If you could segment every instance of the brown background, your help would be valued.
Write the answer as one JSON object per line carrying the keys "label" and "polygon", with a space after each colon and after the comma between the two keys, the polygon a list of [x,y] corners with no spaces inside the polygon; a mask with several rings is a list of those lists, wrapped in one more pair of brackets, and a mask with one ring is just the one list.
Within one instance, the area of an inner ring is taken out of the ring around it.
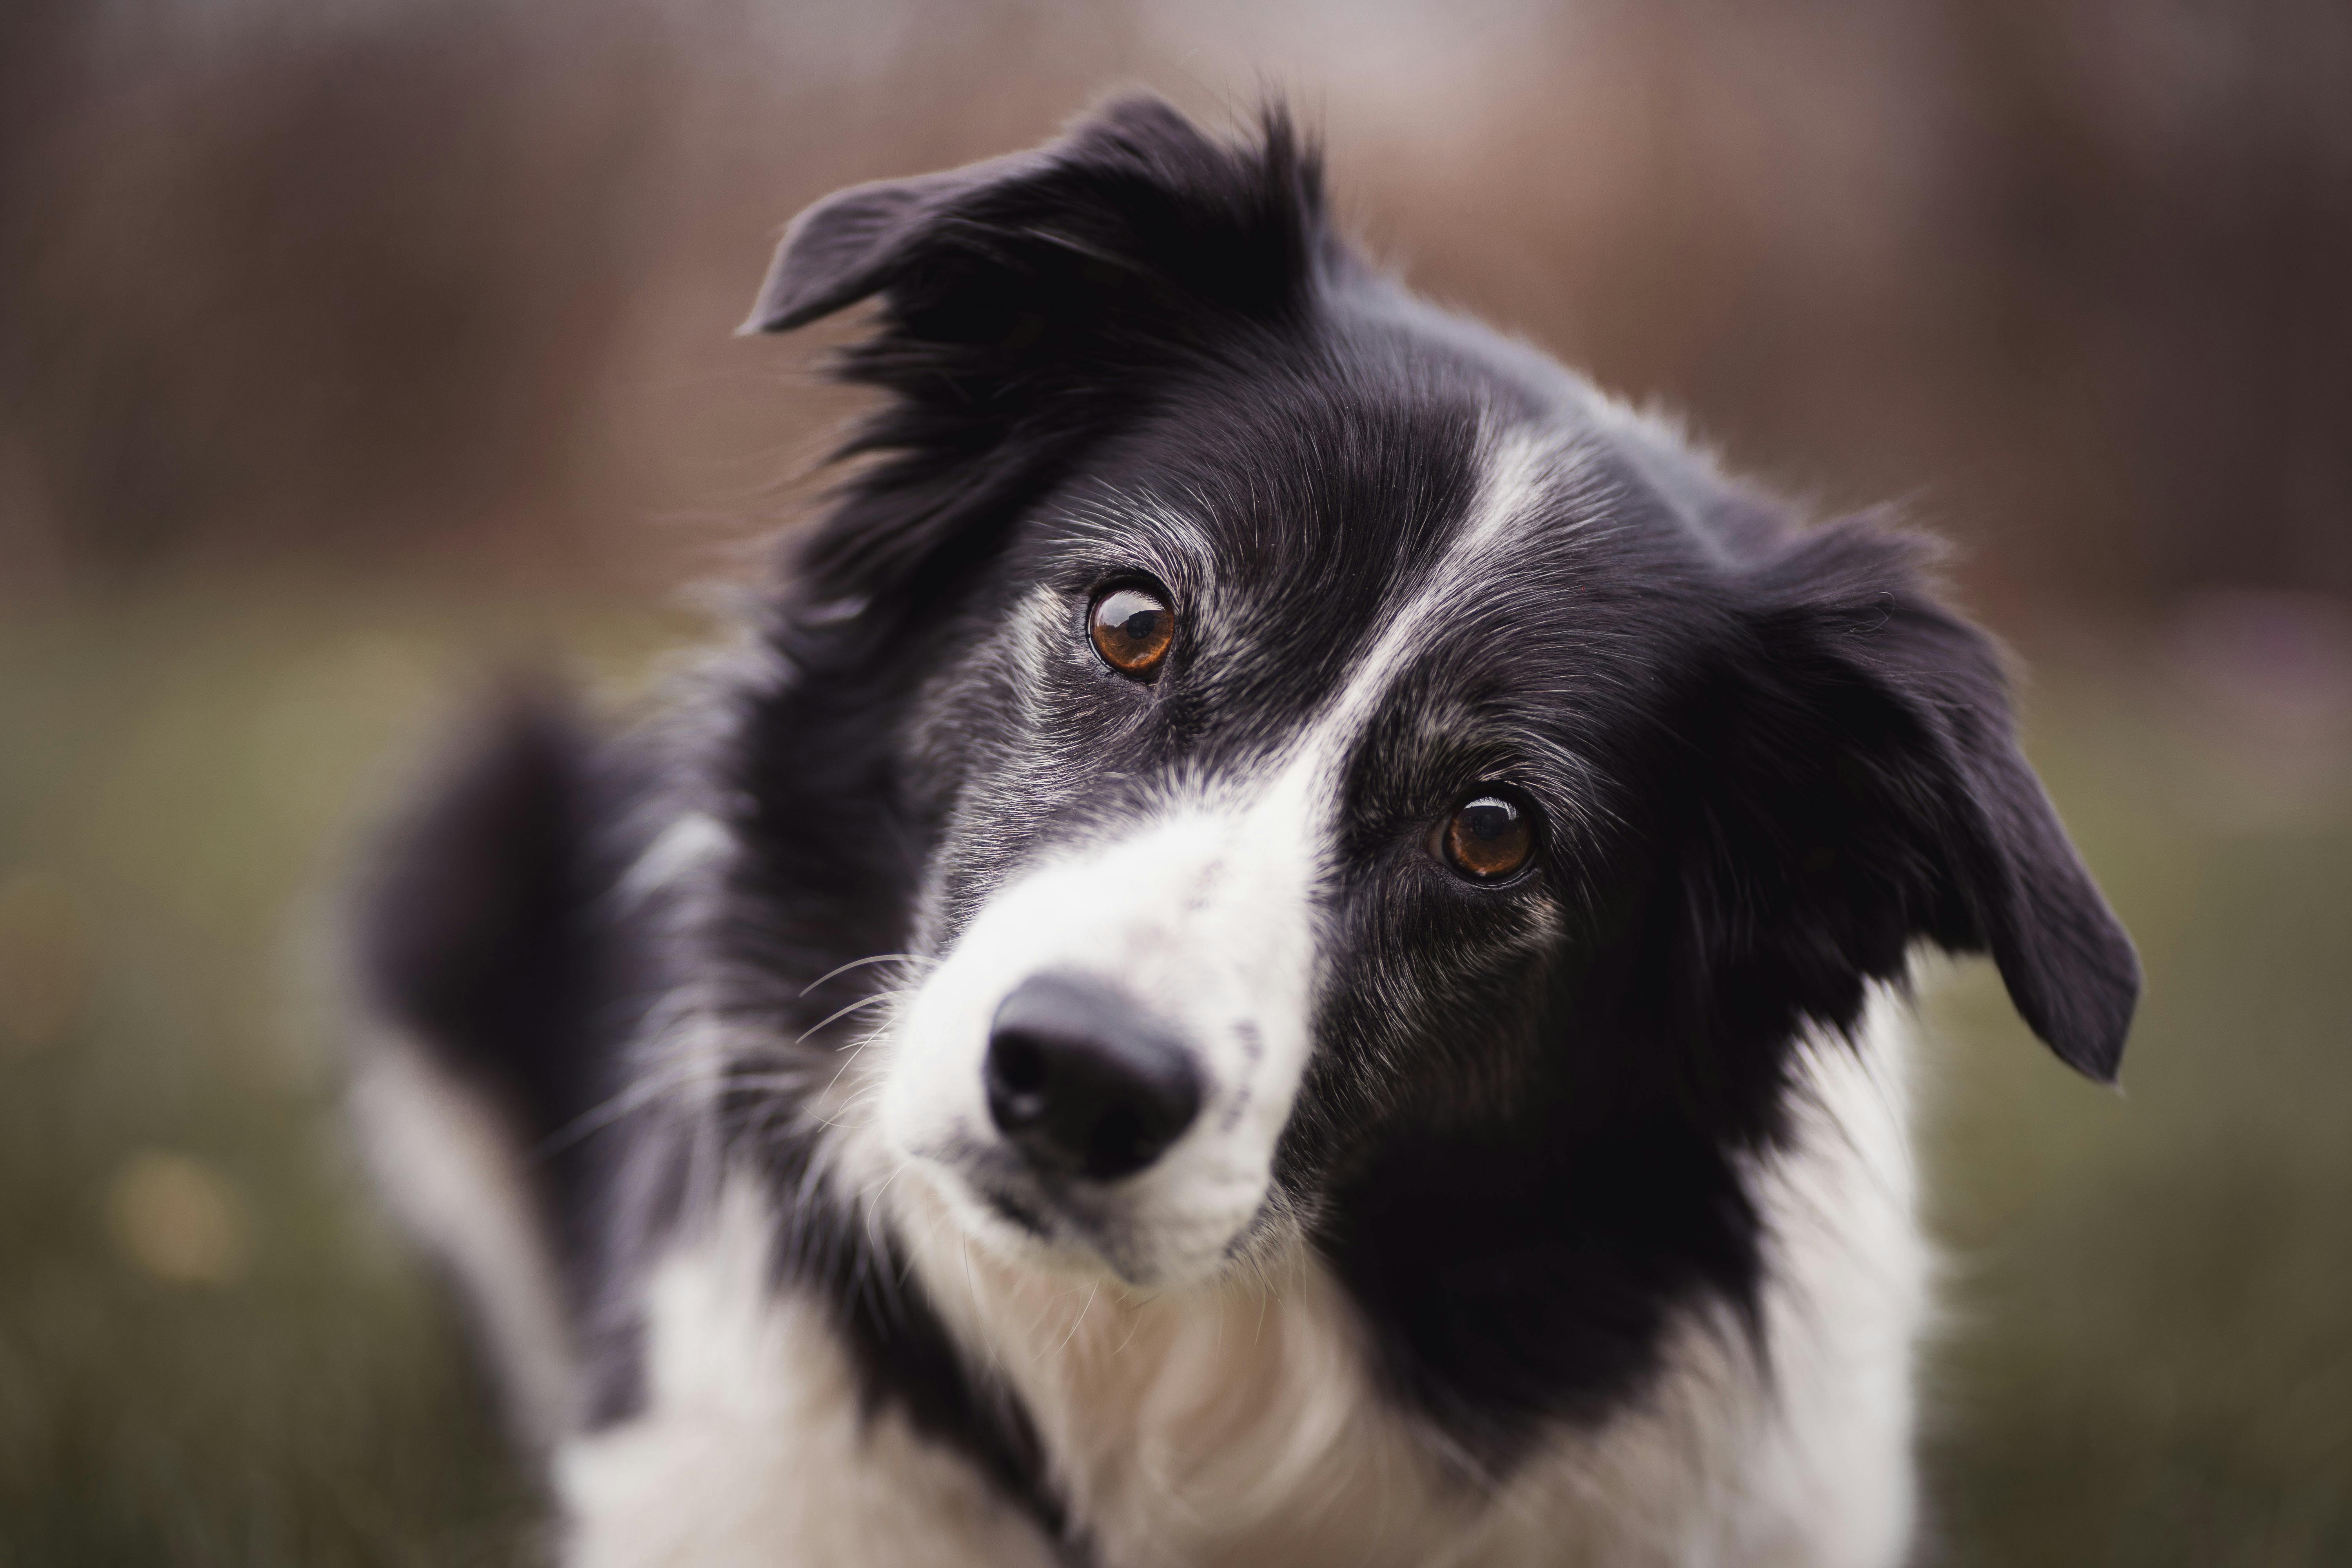
{"label": "brown background", "polygon": [[2332,3],[2113,5],[2084,0],[1898,0],[1890,4],[1298,4],[622,5],[611,0],[97,5],[17,0],[6,41],[0,147],[0,467],[15,594],[77,591],[202,561],[317,556],[401,564],[488,553],[531,569],[666,559],[677,545],[648,519],[709,513],[764,521],[745,497],[802,456],[824,404],[762,390],[790,357],[730,340],[773,228],[837,184],[954,163],[1037,140],[1112,84],[1147,81],[1214,119],[1280,92],[1325,130],[1350,224],[1423,287],[1537,339],[1620,390],[1681,407],[1740,460],[1840,505],[1901,498],[1969,547],[1968,578],[1998,615],[2068,604],[2138,616],[2215,584],[2352,591],[2352,9]]}

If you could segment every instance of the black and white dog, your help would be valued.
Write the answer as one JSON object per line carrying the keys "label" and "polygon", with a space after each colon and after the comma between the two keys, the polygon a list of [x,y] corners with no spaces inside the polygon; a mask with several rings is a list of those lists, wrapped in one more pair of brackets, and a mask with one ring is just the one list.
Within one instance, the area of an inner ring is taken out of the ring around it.
{"label": "black and white dog", "polygon": [[1332,234],[1314,157],[1277,113],[1246,146],[1220,145],[1158,100],[1129,99],[1039,152],[835,195],[791,226],[750,325],[772,332],[878,300],[841,374],[882,397],[848,447],[863,459],[743,638],[642,735],[597,743],[552,702],[518,703],[394,842],[361,921],[369,1024],[355,1068],[360,1118],[395,1205],[457,1275],[562,1508],[567,1561],[582,1564],[1891,1564],[1913,1535],[1911,1357],[1926,1279],[1906,1134],[1906,973],[1916,946],[1990,952],[2035,1033],[2093,1079],[2114,1076],[2139,985],[2136,959],[2017,749],[1996,650],[1930,595],[1919,543],[1863,521],[1810,527],[1537,352],[1416,300]]}

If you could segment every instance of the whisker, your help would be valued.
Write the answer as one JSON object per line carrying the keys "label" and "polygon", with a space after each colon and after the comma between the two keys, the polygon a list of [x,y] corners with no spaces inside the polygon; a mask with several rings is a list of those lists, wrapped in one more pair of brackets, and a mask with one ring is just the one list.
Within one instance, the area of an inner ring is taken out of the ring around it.
{"label": "whisker", "polygon": [[800,1034],[792,1043],[794,1047],[804,1043],[814,1035],[850,1014],[881,1002],[894,1000],[898,994],[893,992],[882,992],[860,998],[838,1009]]}
{"label": "whisker", "polygon": [[824,1094],[829,1095],[843,1075],[863,1051],[881,1037],[881,1031],[877,1030],[857,1041],[848,1048],[832,1079],[828,1080]]}
{"label": "whisker", "polygon": [[1089,1291],[1087,1297],[1061,1342],[1049,1354],[1056,1356],[1067,1349],[1076,1337],[1094,1304],[1100,1289],[1100,1280],[1097,1279]]}
{"label": "whisker", "polygon": [[798,995],[803,998],[818,987],[841,975],[856,969],[875,964],[894,962],[919,963],[935,965],[938,961],[912,953],[883,953],[862,958],[839,965],[811,982],[799,992]]}

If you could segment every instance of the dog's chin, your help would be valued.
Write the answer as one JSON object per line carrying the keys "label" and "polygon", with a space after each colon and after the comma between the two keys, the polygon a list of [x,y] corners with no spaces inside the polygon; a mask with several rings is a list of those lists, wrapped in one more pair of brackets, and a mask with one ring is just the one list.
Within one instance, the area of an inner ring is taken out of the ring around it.
{"label": "dog's chin", "polygon": [[949,1225],[1001,1261],[1026,1271],[1086,1283],[1114,1282],[1132,1291],[1154,1293],[1214,1282],[1232,1268],[1234,1244],[1245,1229],[1245,1221],[1228,1222],[1221,1216],[1188,1218],[1176,1226],[1137,1221],[1118,1201],[1081,1204],[1055,1198],[1033,1183],[986,1171],[972,1171],[919,1158],[910,1163],[940,1203]]}

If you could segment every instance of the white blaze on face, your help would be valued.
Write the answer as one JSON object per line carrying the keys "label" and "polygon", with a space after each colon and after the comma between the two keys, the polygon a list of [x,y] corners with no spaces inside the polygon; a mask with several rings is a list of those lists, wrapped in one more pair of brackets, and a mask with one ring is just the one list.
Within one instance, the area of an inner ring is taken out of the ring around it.
{"label": "white blaze on face", "polygon": [[[890,1029],[878,1123],[890,1154],[922,1173],[969,1231],[1020,1254],[1104,1262],[1134,1284],[1171,1285],[1214,1275],[1267,1201],[1275,1152],[1309,1061],[1319,973],[1318,890],[1337,831],[1341,767],[1382,699],[1444,618],[1496,568],[1537,498],[1562,474],[1559,455],[1518,438],[1490,444],[1481,495],[1450,552],[1387,623],[1331,705],[1254,780],[1228,781],[1181,796],[1108,840],[1075,843],[1026,869],[987,900]],[[1131,1176],[1063,1196],[1084,1222],[1055,1226],[1056,1243],[1043,1245],[998,1215],[971,1184],[983,1163],[1004,1169],[1006,1152],[990,1116],[984,1074],[992,1022],[1004,999],[1025,981],[1045,973],[1095,983],[1126,999],[1158,1033],[1180,1039],[1192,1050],[1202,1089],[1199,1115],[1157,1161]]]}
{"label": "white blaze on face", "polygon": [[1275,1151],[1307,1062],[1316,963],[1314,883],[1324,831],[1307,768],[1293,768],[1258,800],[1175,806],[1111,843],[1069,852],[1030,869],[990,899],[901,1018],[882,1100],[882,1128],[890,1145],[935,1176],[952,1206],[981,1235],[1010,1231],[971,1194],[962,1177],[971,1153],[997,1142],[982,1084],[990,1029],[999,1005],[1025,979],[1047,973],[1097,982],[1192,1050],[1202,1086],[1196,1119],[1154,1163],[1101,1194],[1119,1270],[1138,1282],[1168,1282],[1213,1273],[1265,1200]]}

